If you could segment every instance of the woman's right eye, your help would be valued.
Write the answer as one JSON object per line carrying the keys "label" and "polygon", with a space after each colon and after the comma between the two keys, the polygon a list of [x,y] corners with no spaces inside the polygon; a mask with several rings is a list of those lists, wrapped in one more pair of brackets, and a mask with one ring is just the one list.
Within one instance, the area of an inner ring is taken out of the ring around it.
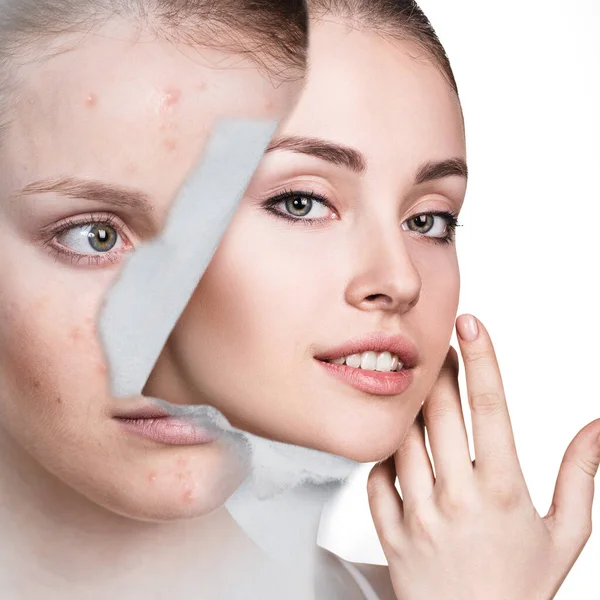
{"label": "woman's right eye", "polygon": [[111,251],[120,251],[125,243],[121,235],[114,227],[109,224],[90,224],[72,226],[57,237],[59,243],[75,253],[80,254],[88,254],[107,253]]}
{"label": "woman's right eye", "polygon": [[337,215],[326,199],[309,192],[299,192],[287,192],[270,199],[266,202],[266,206],[269,211],[277,215],[290,221],[301,221],[308,222],[321,221],[333,218]]}
{"label": "woman's right eye", "polygon": [[50,254],[74,264],[82,264],[90,266],[97,266],[117,262],[126,253],[134,248],[124,231],[125,227],[119,222],[117,217],[109,215],[89,215],[76,220],[69,219],[59,225],[50,239],[44,244],[48,249]]}

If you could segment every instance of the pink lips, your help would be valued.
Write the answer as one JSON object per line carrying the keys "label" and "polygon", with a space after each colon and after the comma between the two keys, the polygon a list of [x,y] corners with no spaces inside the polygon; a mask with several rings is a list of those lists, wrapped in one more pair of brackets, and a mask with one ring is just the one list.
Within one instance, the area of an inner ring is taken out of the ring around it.
{"label": "pink lips", "polygon": [[216,441],[217,436],[196,425],[191,421],[170,416],[166,410],[151,406],[146,406],[122,416],[115,417],[122,427],[134,434],[167,445],[202,445]]}
{"label": "pink lips", "polygon": [[[344,383],[358,390],[369,394],[383,396],[398,395],[404,392],[411,384],[414,379],[413,370],[418,361],[418,353],[414,344],[407,338],[376,333],[357,339],[350,340],[344,344],[314,356],[328,373]],[[361,354],[368,351],[379,352],[388,351],[392,354],[397,355],[404,366],[400,371],[388,372],[383,372],[353,368],[346,365],[339,365],[325,361],[329,361],[356,354]]]}

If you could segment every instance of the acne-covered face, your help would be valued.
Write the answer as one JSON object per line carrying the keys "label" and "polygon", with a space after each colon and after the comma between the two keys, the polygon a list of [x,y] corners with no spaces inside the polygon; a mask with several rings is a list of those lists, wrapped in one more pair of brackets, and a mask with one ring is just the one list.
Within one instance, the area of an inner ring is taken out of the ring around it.
{"label": "acne-covered face", "polygon": [[[148,392],[190,403],[215,405],[235,426],[277,440],[318,449],[362,461],[379,460],[395,451],[435,381],[447,352],[458,305],[459,272],[452,230],[466,194],[465,141],[459,100],[440,72],[418,48],[330,21],[314,25],[311,31],[310,68],[306,86],[295,109],[277,134],[253,179],[235,217],[161,357],[147,387]],[[396,364],[393,354],[406,358],[405,374],[372,374]],[[360,353],[340,366],[319,360]]]}
{"label": "acne-covered face", "polygon": [[280,119],[288,113],[301,88],[301,81],[275,84],[247,58],[207,48],[197,49],[139,37],[126,23],[115,23],[74,43],[70,50],[27,65],[20,71],[20,104],[3,136],[0,160],[0,236],[4,245],[0,257],[0,435],[4,442],[26,450],[44,468],[97,503],[123,514],[146,519],[170,519],[202,514],[222,504],[241,482],[245,466],[232,440],[222,439],[199,445],[161,444],[130,432],[113,417],[122,415],[125,407],[142,406],[142,399],[116,399],[109,394],[106,362],[96,332],[96,319],[102,302],[118,274],[126,253],[160,232],[174,197],[201,153],[217,119],[224,117]]}

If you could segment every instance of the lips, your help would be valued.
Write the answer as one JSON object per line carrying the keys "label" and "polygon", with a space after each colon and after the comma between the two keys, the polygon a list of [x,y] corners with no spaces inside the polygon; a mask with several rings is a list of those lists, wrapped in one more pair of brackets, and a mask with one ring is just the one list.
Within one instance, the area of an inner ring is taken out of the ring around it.
{"label": "lips", "polygon": [[403,363],[405,369],[409,369],[415,367],[418,361],[418,353],[415,345],[408,338],[401,336],[391,336],[380,333],[375,333],[359,338],[354,338],[341,345],[327,350],[314,356],[317,360],[324,361],[329,361],[352,355],[370,351],[377,352],[383,352],[387,351],[398,356],[399,360]]}
{"label": "lips", "polygon": [[156,419],[170,416],[169,412],[165,409],[155,406],[147,405],[115,416],[115,418],[127,420]]}
{"label": "lips", "polygon": [[123,431],[128,431],[136,436],[146,438],[164,445],[177,446],[192,445],[197,446],[211,443],[217,440],[219,436],[213,431],[207,429],[197,422],[181,417],[176,417],[172,415],[164,408],[147,404],[131,410],[122,412],[112,418],[121,426]]}

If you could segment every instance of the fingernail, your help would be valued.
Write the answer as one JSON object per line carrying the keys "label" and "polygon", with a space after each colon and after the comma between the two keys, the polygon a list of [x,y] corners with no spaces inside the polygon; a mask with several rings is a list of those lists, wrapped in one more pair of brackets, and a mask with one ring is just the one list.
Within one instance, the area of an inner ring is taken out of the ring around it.
{"label": "fingernail", "polygon": [[465,341],[473,341],[477,339],[479,331],[476,318],[471,315],[462,315],[457,321],[457,332],[460,337]]}

